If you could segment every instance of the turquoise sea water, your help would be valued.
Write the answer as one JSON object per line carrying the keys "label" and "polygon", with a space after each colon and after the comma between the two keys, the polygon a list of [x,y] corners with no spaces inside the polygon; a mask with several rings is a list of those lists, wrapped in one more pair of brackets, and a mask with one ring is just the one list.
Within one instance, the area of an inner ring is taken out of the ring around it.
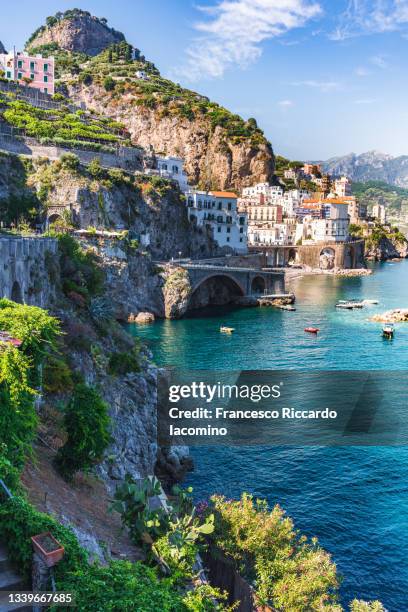
{"label": "turquoise sea water", "polygon": [[[354,598],[380,599],[390,611],[397,612],[408,609],[408,458],[408,447],[230,447],[192,448],[196,470],[187,478],[199,500],[217,492],[236,498],[244,490],[268,499],[270,504],[279,503],[294,520],[297,527],[308,536],[316,535],[324,547],[331,553],[343,578],[341,591],[343,604]],[[237,370],[244,369],[401,370],[401,377],[405,377],[408,364],[408,324],[398,324],[393,342],[381,339],[381,325],[367,321],[371,314],[397,307],[408,307],[408,261],[379,264],[370,277],[346,278],[322,276],[298,278],[293,285],[297,300],[297,312],[288,312],[271,309],[216,309],[195,313],[193,317],[178,321],[161,321],[149,326],[130,326],[131,332],[145,339],[153,351],[156,362],[161,365],[173,365],[182,369]],[[351,298],[379,299],[379,305],[356,311],[341,311],[333,308],[337,300]],[[235,327],[237,332],[229,337],[219,333],[219,326],[224,323]],[[304,327],[315,324],[321,331],[317,337],[304,333]]]}

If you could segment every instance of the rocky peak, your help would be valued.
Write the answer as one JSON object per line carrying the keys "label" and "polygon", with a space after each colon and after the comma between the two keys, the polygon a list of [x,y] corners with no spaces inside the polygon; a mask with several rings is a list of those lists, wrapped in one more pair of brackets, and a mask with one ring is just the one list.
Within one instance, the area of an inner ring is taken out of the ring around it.
{"label": "rocky peak", "polygon": [[67,51],[84,53],[91,56],[95,56],[112,44],[121,42],[125,40],[124,34],[109,27],[105,18],[99,18],[91,15],[89,12],[78,9],[72,9],[47,18],[46,25],[39,27],[26,43],[26,47],[30,49],[37,48],[45,45],[56,44],[62,49]]}
{"label": "rocky peak", "polygon": [[0,40],[0,53],[6,53],[6,50],[4,46]]}

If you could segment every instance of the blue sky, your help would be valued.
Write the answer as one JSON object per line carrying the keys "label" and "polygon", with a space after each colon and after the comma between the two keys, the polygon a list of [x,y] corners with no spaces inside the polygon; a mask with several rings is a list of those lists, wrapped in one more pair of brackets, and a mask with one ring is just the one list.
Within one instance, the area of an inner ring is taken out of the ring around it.
{"label": "blue sky", "polygon": [[110,25],[124,32],[126,38],[156,64],[163,74],[208,96],[245,117],[254,116],[271,141],[276,152],[293,158],[308,159],[324,159],[332,156],[375,149],[395,155],[408,154],[408,92],[407,69],[408,45],[408,0],[195,0],[117,0],[110,2],[103,0],[72,2],[48,0],[35,3],[29,0],[20,0],[17,4],[4,3],[0,28],[0,40],[8,47],[21,47],[31,32],[44,22],[45,16],[77,6],[108,19]]}

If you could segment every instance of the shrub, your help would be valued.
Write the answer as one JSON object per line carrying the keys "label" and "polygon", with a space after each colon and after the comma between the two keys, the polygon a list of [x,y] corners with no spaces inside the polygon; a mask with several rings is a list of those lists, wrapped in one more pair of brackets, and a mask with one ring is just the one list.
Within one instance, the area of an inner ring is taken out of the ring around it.
{"label": "shrub", "polygon": [[115,83],[114,79],[110,76],[107,76],[104,80],[104,87],[106,91],[113,91],[115,88]]}
{"label": "shrub", "polygon": [[229,501],[221,496],[212,496],[210,511],[215,513],[215,525],[214,544],[223,551],[225,555],[233,561],[236,567],[255,587],[256,594],[262,604],[285,610],[316,610],[337,602],[336,590],[338,586],[336,567],[332,562],[329,555],[319,547],[315,539],[309,542],[294,530],[292,522],[277,505],[270,511],[265,500],[255,500],[249,494],[243,494],[240,501]]}
{"label": "shrub", "polygon": [[73,171],[77,171],[80,163],[77,155],[70,153],[64,153],[60,158],[61,165],[67,169]]}
{"label": "shrub", "polygon": [[132,372],[140,372],[140,347],[136,345],[129,352],[116,352],[111,355],[109,359],[109,366],[108,370],[110,375],[118,376],[125,375]]}
{"label": "shrub", "polygon": [[[0,478],[6,485],[12,493],[16,494],[20,489],[20,481],[19,483],[20,474],[18,469],[12,465],[11,461],[8,459],[9,453],[7,445],[3,443],[0,443]],[[0,488],[0,502],[2,497],[2,492]]]}
{"label": "shrub", "polygon": [[95,157],[91,161],[88,166],[88,171],[91,176],[97,179],[98,179],[102,178],[104,174],[104,170],[103,169],[99,158]]}
{"label": "shrub", "polygon": [[56,393],[61,393],[70,391],[73,387],[73,383],[71,370],[64,359],[55,355],[50,355],[47,359],[43,374],[43,379],[44,389],[46,392],[51,394]]}
{"label": "shrub", "polygon": [[64,423],[67,434],[67,440],[63,447],[59,449],[56,459],[56,466],[65,479],[71,480],[76,471],[88,469],[103,459],[104,452],[110,442],[109,429],[110,421],[107,404],[102,400],[99,394],[95,389],[84,384],[78,384],[75,388],[71,399],[66,406],[64,416]]}
{"label": "shrub", "polygon": [[64,558],[56,568],[57,583],[59,582],[59,578],[67,572],[75,571],[79,564],[86,565],[87,554],[79,545],[71,530],[61,525],[53,518],[36,510],[26,501],[18,496],[0,505],[0,540],[7,542],[8,552],[18,568],[28,576],[31,572],[32,560],[32,550],[31,537],[49,530],[65,548]]}

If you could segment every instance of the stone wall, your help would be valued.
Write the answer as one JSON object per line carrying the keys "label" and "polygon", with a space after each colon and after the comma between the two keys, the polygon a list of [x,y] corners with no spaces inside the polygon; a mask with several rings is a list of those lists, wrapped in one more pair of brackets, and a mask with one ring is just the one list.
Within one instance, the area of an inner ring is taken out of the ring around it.
{"label": "stone wall", "polygon": [[48,271],[50,262],[55,261],[58,247],[56,240],[51,238],[30,237],[24,238],[18,237],[0,236],[0,296],[9,298],[17,302],[43,307],[48,307],[54,296],[54,287]]}
{"label": "stone wall", "polygon": [[[364,240],[354,241],[354,242],[334,244],[330,243],[311,245],[304,245],[297,247],[297,262],[302,265],[312,268],[332,269],[353,269],[365,267],[364,258]],[[332,257],[332,262],[329,261]]]}
{"label": "stone wall", "polygon": [[98,158],[102,166],[108,168],[115,167],[130,171],[143,171],[143,153],[141,149],[126,147],[118,147],[118,154],[112,153],[67,148],[48,145],[41,145],[35,139],[29,138],[19,139],[0,132],[0,149],[13,154],[31,156],[37,158],[42,157],[46,157],[52,160],[57,160],[64,154],[69,153],[73,153],[78,156],[81,163],[88,165],[94,158]]}

